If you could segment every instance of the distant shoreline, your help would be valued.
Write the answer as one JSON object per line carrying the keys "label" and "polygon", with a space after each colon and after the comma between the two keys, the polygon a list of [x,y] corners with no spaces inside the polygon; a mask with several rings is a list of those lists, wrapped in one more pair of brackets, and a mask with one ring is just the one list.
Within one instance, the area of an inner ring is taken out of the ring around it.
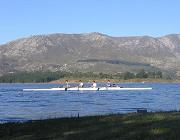
{"label": "distant shoreline", "polygon": [[79,83],[79,80],[83,80],[81,81],[85,83],[90,83],[94,80],[98,83],[107,83],[107,80],[110,80],[111,83],[180,83],[180,80],[174,80],[158,79],[148,79],[150,78],[144,79],[130,79],[126,80],[120,79],[121,80],[113,79],[85,79],[81,78],[77,79],[63,78],[65,79],[61,79],[48,82],[19,82],[7,83],[3,83],[1,82],[0,84],[13,84],[17,83],[22,84],[65,84],[65,82],[67,79],[70,84],[77,83]]}
{"label": "distant shoreline", "polygon": [[88,82],[86,83],[90,82],[90,83],[94,80],[98,83],[107,83],[107,80],[110,80],[110,82],[115,83],[180,83],[180,80],[174,80],[158,79],[133,79],[125,80],[109,79],[88,79],[90,80],[86,79],[84,81],[82,77],[82,79],[67,79],[69,78],[65,79],[55,80],[47,83],[52,84],[50,83],[55,84],[62,84],[66,82],[64,81],[68,80],[69,83],[79,83],[79,80],[82,80],[84,82]]}

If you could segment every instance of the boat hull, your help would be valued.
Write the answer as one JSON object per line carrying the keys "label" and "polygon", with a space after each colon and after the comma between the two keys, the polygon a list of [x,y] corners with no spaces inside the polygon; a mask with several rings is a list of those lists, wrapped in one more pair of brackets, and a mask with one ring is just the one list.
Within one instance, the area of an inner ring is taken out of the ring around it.
{"label": "boat hull", "polygon": [[23,91],[106,91],[121,90],[149,90],[153,89],[151,87],[145,88],[129,88],[115,87],[106,87],[92,88],[83,88],[74,87],[70,88],[57,88],[43,89],[23,89]]}

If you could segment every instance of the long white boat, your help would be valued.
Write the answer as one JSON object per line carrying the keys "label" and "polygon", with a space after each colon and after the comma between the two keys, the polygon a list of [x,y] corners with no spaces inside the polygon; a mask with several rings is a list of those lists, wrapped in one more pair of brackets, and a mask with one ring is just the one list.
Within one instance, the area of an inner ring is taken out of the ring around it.
{"label": "long white boat", "polygon": [[153,89],[151,87],[141,88],[133,88],[119,87],[101,87],[95,88],[89,87],[85,88],[87,87],[82,88],[76,87],[72,87],[68,88],[56,88],[42,89],[23,89],[23,91],[104,91],[108,90],[106,91],[111,90],[111,91],[114,90],[149,90]]}

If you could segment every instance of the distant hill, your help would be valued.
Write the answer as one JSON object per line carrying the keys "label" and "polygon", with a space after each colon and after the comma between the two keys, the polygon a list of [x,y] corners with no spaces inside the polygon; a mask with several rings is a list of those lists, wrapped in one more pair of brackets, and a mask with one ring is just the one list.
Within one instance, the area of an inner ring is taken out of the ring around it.
{"label": "distant hill", "polygon": [[6,44],[0,45],[0,74],[5,74],[10,72],[23,71],[44,71],[48,70],[52,71],[56,71],[60,70],[65,71],[81,71],[85,72],[89,71],[94,72],[99,72],[110,73],[119,72],[119,73],[127,71],[135,72],[144,69],[148,71],[161,70],[168,73],[174,74],[178,76],[180,75],[180,34],[173,34],[157,38],[146,36],[122,37],[114,37],[99,33],[93,32],[94,33],[78,34],[60,34],[40,35],[32,36],[27,38],[23,38],[10,42]]}

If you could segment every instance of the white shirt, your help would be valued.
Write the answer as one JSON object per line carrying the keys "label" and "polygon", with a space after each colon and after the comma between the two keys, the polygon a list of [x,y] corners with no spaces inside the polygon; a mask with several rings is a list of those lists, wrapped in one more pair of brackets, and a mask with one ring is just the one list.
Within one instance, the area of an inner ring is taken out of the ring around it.
{"label": "white shirt", "polygon": [[92,85],[93,88],[96,88],[97,86],[98,85],[94,82]]}
{"label": "white shirt", "polygon": [[66,88],[70,87],[69,83],[67,81],[66,84]]}
{"label": "white shirt", "polygon": [[84,83],[83,85],[83,82],[80,82],[79,85],[79,87],[83,87]]}
{"label": "white shirt", "polygon": [[111,83],[109,82],[107,82],[107,87],[111,87]]}

